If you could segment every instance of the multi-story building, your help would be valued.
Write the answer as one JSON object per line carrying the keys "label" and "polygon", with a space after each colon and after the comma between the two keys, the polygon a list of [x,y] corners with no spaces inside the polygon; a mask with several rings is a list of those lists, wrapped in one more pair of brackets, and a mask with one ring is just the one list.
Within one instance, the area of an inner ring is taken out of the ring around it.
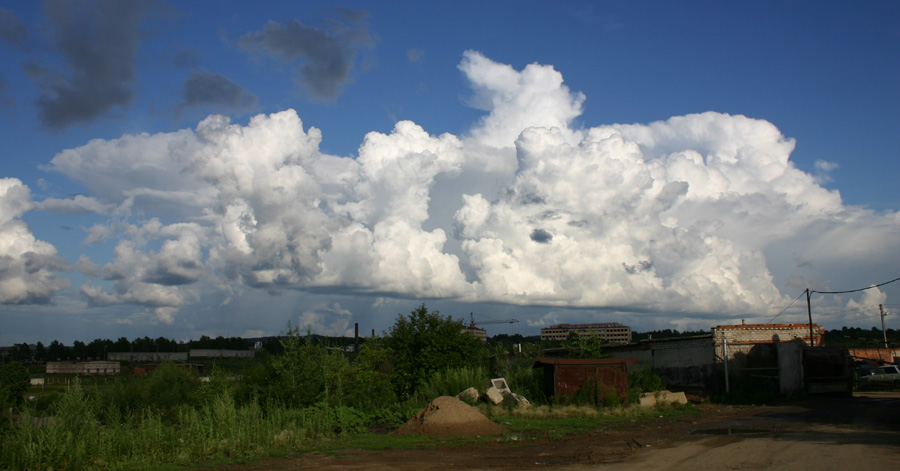
{"label": "multi-story building", "polygon": [[480,328],[473,326],[465,326],[462,328],[462,332],[473,336],[481,341],[486,342],[487,340],[487,333],[485,329]]}
{"label": "multi-story building", "polygon": [[593,335],[602,339],[610,343],[622,344],[623,343],[630,343],[632,339],[632,331],[630,327],[616,322],[610,323],[574,324],[559,324],[541,329],[541,340],[566,340],[573,333],[583,336]]}

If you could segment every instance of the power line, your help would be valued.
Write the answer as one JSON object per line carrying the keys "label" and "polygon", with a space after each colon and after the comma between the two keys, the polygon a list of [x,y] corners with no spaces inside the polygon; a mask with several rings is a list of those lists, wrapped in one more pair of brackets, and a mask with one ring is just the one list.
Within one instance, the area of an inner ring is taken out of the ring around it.
{"label": "power line", "polygon": [[810,298],[812,293],[827,294],[841,294],[858,292],[886,285],[900,280],[900,276],[892,280],[862,288],[851,290],[825,292],[827,291],[814,291],[807,288],[805,291],[807,302],[807,311],[809,320],[810,340],[810,344],[811,346],[815,344],[814,339],[815,339],[813,329]]}
{"label": "power line", "polygon": [[805,291],[801,292],[799,296],[794,299],[791,303],[767,322],[766,324],[770,324],[773,320],[785,312],[802,297],[805,293]]}
{"label": "power line", "polygon": [[841,294],[858,292],[882,286],[898,281],[900,281],[900,277],[879,284],[868,286],[868,287],[850,290],[840,291],[822,291],[810,290],[810,293],[829,294]]}

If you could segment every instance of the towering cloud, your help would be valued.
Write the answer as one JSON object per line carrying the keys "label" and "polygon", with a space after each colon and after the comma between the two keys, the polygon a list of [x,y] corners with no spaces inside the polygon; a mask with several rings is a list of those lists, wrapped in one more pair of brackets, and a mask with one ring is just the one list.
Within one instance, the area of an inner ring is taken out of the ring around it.
{"label": "towering cloud", "polygon": [[[531,305],[597,308],[719,316],[766,315],[790,302],[780,290],[814,264],[873,263],[900,253],[900,243],[891,233],[899,217],[843,205],[838,193],[821,188],[816,177],[796,169],[789,159],[795,143],[766,121],[711,112],[678,117],[657,123],[571,128],[586,97],[570,91],[554,68],[534,63],[519,71],[468,51],[459,66],[475,89],[474,103],[489,112],[466,136],[436,135],[409,121],[399,121],[389,134],[369,133],[353,159],[320,153],[321,131],[304,125],[294,110],[256,116],[243,126],[213,114],[192,130],[100,140],[57,154],[49,167],[88,187],[93,199],[71,204],[130,219],[154,218],[134,224],[117,221],[92,228],[87,242],[118,240],[113,261],[100,267],[84,259],[78,263],[93,280],[80,289],[93,305],[136,304],[149,308],[165,323],[210,286],[229,294],[251,287],[277,293],[287,289]],[[335,332],[347,330],[347,310],[336,305],[304,311],[304,320]],[[873,245],[848,251],[840,238],[855,232]],[[286,32],[275,28],[246,40],[260,46]],[[60,201],[45,204],[64,209]]]}
{"label": "towering cloud", "polygon": [[25,222],[20,218],[30,207],[30,190],[17,179],[3,177],[0,181],[0,303],[9,304],[30,304],[50,302],[54,293],[68,286],[68,280],[58,278],[53,271],[68,270],[66,263],[56,255],[56,249],[49,243],[35,239]]}

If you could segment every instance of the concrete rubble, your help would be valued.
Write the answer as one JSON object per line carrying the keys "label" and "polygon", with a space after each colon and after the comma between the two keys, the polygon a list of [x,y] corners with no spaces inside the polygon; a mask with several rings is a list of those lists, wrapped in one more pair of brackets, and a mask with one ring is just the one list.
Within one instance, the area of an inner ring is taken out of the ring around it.
{"label": "concrete rubble", "polygon": [[531,403],[524,397],[511,391],[504,378],[496,378],[491,380],[491,386],[479,394],[477,388],[471,387],[462,392],[457,395],[458,399],[469,402],[474,402],[480,399],[495,405],[508,404],[512,404],[518,407],[531,407]]}
{"label": "concrete rubble", "polygon": [[639,402],[640,406],[645,407],[651,407],[660,404],[670,404],[674,403],[683,404],[687,404],[688,402],[684,392],[680,392],[674,393],[667,390],[663,390],[661,391],[643,393],[640,395]]}

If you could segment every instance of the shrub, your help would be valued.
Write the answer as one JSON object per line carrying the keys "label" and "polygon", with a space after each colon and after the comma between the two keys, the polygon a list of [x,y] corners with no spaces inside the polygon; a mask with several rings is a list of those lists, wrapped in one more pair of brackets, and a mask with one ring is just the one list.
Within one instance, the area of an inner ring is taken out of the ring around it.
{"label": "shrub", "polygon": [[628,395],[630,403],[637,403],[641,393],[657,391],[665,389],[665,385],[660,375],[656,371],[649,367],[633,370],[628,376],[628,382],[629,390]]}
{"label": "shrub", "polygon": [[362,410],[370,413],[387,409],[395,406],[397,402],[397,397],[391,382],[393,367],[391,359],[391,352],[378,342],[369,341],[362,346],[352,365],[347,371],[344,403],[353,405]]}
{"label": "shrub", "polygon": [[178,366],[171,362],[163,362],[143,380],[142,388],[143,394],[143,402],[148,406],[160,411],[170,411],[179,406],[193,404],[200,384],[197,376],[184,368]]}
{"label": "shrub", "polygon": [[248,380],[254,382],[243,392],[265,403],[272,403],[298,407],[306,407],[321,402],[337,405],[342,405],[348,384],[347,377],[350,364],[342,352],[330,350],[323,345],[315,343],[308,331],[306,336],[301,336],[299,329],[288,326],[288,330],[280,341],[284,353],[279,356],[271,356],[265,367],[254,369],[250,374]]}
{"label": "shrub", "polygon": [[433,373],[429,379],[419,387],[414,396],[417,403],[426,404],[440,396],[455,396],[470,387],[474,387],[480,391],[484,390],[490,383],[490,379],[485,368],[479,367],[460,367],[456,368],[449,368]]}
{"label": "shrub", "polygon": [[29,373],[23,364],[18,362],[11,362],[0,367],[0,403],[16,406],[23,402],[23,397],[29,385]]}
{"label": "shrub", "polygon": [[397,395],[402,398],[409,397],[436,372],[451,368],[481,365],[486,359],[486,352],[481,341],[463,331],[463,325],[461,321],[441,315],[439,311],[431,311],[423,304],[406,316],[398,316],[390,331],[390,336],[384,339],[385,347],[391,350],[394,364],[393,381]]}

